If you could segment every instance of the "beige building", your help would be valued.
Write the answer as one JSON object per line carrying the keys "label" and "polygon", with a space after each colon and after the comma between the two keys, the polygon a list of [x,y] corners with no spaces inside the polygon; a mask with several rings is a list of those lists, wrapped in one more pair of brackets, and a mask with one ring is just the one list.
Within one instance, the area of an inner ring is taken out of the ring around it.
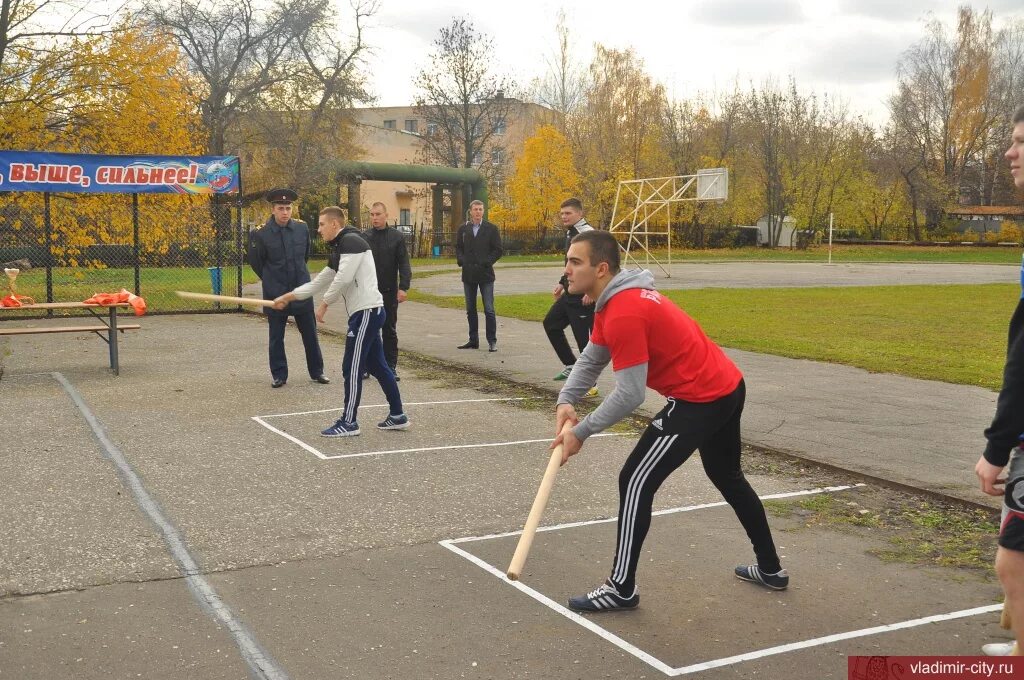
{"label": "beige building", "polygon": [[[383,163],[422,164],[423,136],[431,133],[426,122],[413,106],[356,108],[352,112],[354,121],[352,142],[364,152],[362,157],[354,160]],[[492,138],[495,147],[487,161],[492,167],[479,168],[490,178],[489,191],[491,196],[500,195],[504,178],[510,176],[526,139],[531,136],[539,125],[553,122],[558,114],[543,106],[512,99],[513,103],[509,113],[507,128],[499,132]],[[361,225],[368,225],[368,212],[371,204],[379,201],[387,207],[390,223],[431,226],[431,184],[381,181],[364,181],[360,188],[360,202],[362,206]],[[482,164],[485,159],[476,159]]]}

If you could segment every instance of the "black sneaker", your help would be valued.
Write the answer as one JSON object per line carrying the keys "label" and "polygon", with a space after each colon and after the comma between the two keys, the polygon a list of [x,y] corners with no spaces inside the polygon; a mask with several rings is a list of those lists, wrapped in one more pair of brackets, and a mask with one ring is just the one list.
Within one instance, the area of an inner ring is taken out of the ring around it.
{"label": "black sneaker", "polygon": [[639,594],[635,586],[632,596],[627,598],[620,595],[618,589],[607,581],[596,589],[584,595],[569,598],[568,605],[570,609],[582,612],[598,612],[616,610],[626,610],[635,609],[639,603]]}
{"label": "black sneaker", "polygon": [[764,572],[756,565],[741,565],[736,567],[734,572],[737,578],[762,585],[770,589],[777,590],[784,590],[788,587],[789,581],[788,573],[785,569],[781,569],[777,573],[771,574]]}

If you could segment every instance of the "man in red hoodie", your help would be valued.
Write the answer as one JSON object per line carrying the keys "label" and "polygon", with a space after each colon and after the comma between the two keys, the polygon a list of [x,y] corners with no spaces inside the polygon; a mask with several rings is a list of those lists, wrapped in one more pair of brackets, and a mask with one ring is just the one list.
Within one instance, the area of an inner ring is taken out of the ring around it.
{"label": "man in red hoodie", "polygon": [[[570,609],[588,612],[635,608],[639,602],[635,576],[642,545],[650,526],[653,497],[659,486],[699,448],[705,472],[734,510],[753,545],[757,563],[735,567],[735,576],[778,591],[788,587],[789,575],[781,566],[762,503],[743,475],[740,465],[740,422],[745,396],[744,376],[730,359],[706,336],[694,320],[654,289],[653,275],[647,270],[620,271],[619,246],[610,233],[595,230],[581,233],[571,241],[565,269],[570,293],[587,295],[596,300],[593,332],[556,401],[556,434],[568,420],[574,426],[563,436],[559,434],[553,445],[563,444],[563,463],[578,452],[587,438],[631,414],[644,400],[647,386],[668,398],[668,403],[653,419],[624,464],[619,476],[619,511],[615,557],[610,578],[591,592],[568,599]],[[580,421],[573,407],[596,382],[598,376],[610,361],[616,376],[616,388],[595,411]]]}
{"label": "man in red hoodie", "polygon": [[[1024,262],[1021,263],[1022,296],[1010,321],[1007,355],[1004,371],[1003,385],[998,398],[996,412],[990,427],[985,432],[987,445],[975,468],[983,492],[1004,498],[995,567],[1005,594],[1005,608],[1016,636],[1017,646],[993,644],[984,646],[983,651],[988,655],[1020,654],[1024,647],[1024,452],[1021,441],[1024,436]],[[1011,175],[1017,188],[1024,189],[1024,105],[1014,114],[1011,144],[1005,155],[1010,165]],[[1006,476],[999,478],[1005,466]]]}

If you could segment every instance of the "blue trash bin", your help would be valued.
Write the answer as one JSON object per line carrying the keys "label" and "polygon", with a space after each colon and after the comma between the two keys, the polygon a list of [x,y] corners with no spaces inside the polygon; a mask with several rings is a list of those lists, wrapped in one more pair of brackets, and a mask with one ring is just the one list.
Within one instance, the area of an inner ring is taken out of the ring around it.
{"label": "blue trash bin", "polygon": [[212,290],[213,294],[218,295],[222,294],[222,267],[210,267],[208,269],[210,276]]}
{"label": "blue trash bin", "polygon": [[432,251],[432,256],[436,258],[441,256],[440,255],[440,246],[438,245],[434,245]]}

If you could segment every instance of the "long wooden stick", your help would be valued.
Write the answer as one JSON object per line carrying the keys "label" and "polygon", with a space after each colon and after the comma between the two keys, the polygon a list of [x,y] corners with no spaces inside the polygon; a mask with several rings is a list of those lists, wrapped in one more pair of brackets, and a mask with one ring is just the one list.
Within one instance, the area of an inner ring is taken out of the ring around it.
{"label": "long wooden stick", "polygon": [[274,301],[270,300],[211,294],[190,292],[186,291],[175,291],[179,297],[215,302],[237,304],[246,306],[263,307],[273,307]]}
{"label": "long wooden stick", "polygon": [[[518,580],[521,573],[531,546],[543,512],[550,496],[557,472],[561,464],[563,452],[563,447],[560,443],[552,452],[539,488],[506,574],[510,580]],[[563,427],[562,434],[571,429],[572,425],[568,420]]]}

